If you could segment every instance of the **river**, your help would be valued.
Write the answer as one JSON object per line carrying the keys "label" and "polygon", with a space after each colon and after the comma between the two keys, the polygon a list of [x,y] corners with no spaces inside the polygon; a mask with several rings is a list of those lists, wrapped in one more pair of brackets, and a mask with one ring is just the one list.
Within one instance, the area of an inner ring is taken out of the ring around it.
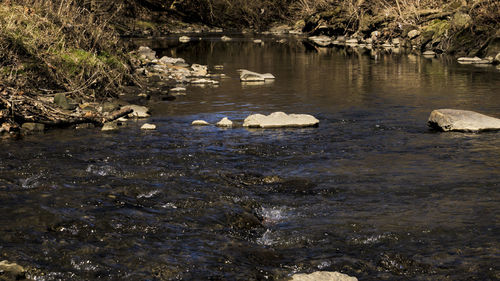
{"label": "river", "polygon": [[[221,42],[217,36],[209,36],[180,45],[175,38],[137,41],[136,45],[149,44],[162,55],[184,57],[187,62],[223,66],[228,79],[222,79],[219,87],[188,87],[187,95],[172,101],[151,101],[152,118],[127,123],[126,128],[110,133],[101,133],[98,128],[81,130],[53,130],[45,133],[0,141],[0,257],[31,268],[28,278],[39,280],[276,280],[298,272],[339,271],[364,280],[497,280],[500,276],[500,132],[446,133],[431,131],[426,124],[430,111],[440,108],[465,108],[500,118],[500,71],[493,66],[481,67],[457,64],[454,58],[445,56],[429,59],[408,52],[371,54],[350,49],[308,49],[296,37],[287,37],[280,43],[276,37],[263,37],[265,44],[254,44],[250,37],[239,37],[230,42]],[[320,120],[319,128],[258,130],[241,128],[194,127],[189,124],[198,118],[214,123],[225,117],[240,122],[251,113],[267,114],[275,111],[312,114]],[[241,84],[236,70],[240,68],[275,74],[275,82],[258,85]],[[157,131],[140,131],[140,126],[145,122],[157,124]]]}

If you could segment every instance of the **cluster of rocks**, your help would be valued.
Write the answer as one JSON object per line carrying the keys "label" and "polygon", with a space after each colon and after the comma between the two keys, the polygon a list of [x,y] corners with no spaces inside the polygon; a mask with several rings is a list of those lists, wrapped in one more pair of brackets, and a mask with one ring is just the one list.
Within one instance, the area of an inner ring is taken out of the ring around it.
{"label": "cluster of rocks", "polygon": [[[341,36],[333,37],[323,35],[317,36],[311,36],[307,38],[307,42],[318,47],[348,47],[371,50],[374,49],[382,49],[391,50],[397,53],[402,49],[406,49],[421,50],[424,57],[431,58],[436,57],[436,51],[429,49],[421,49],[421,32],[415,29],[408,32],[406,38],[399,37],[382,40],[381,37],[381,33],[377,31],[372,32],[370,37],[366,38]],[[485,58],[473,57],[462,57],[458,58],[458,62],[464,64],[500,64],[500,52],[495,56],[490,56]]]}
{"label": "cluster of rocks", "polygon": [[[306,114],[287,114],[283,112],[275,112],[269,115],[256,114],[250,115],[244,119],[242,126],[248,128],[292,128],[315,127],[319,125],[319,120],[314,117],[314,116]],[[225,117],[215,124],[216,126],[221,127],[228,128],[236,126],[234,122],[230,120],[226,117]],[[203,120],[196,120],[192,122],[192,126],[206,126],[211,124]]]}
{"label": "cluster of rocks", "polygon": [[154,77],[160,80],[173,82],[174,83],[179,84],[176,90],[180,90],[184,84],[199,85],[218,85],[219,81],[213,79],[224,77],[222,74],[210,74],[206,65],[194,64],[190,65],[186,63],[184,59],[165,56],[158,58],[155,51],[148,47],[141,46],[138,50],[134,52],[135,58],[132,62],[135,68],[135,72],[139,74],[150,78]]}

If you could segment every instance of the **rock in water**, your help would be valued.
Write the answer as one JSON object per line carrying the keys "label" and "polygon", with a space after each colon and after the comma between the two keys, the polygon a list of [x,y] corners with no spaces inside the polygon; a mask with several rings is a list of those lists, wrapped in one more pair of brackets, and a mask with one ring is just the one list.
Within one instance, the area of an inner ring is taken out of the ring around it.
{"label": "rock in water", "polygon": [[129,108],[133,110],[133,112],[128,115],[131,118],[135,117],[136,118],[146,118],[150,116],[148,107],[136,105],[126,105],[128,106],[124,106],[124,108]]}
{"label": "rock in water", "polygon": [[141,126],[141,130],[156,130],[156,125],[147,123],[146,123]]}
{"label": "rock in water", "polygon": [[226,117],[225,117],[222,119],[217,123],[216,122],[216,126],[221,127],[231,127],[233,126],[233,122]]}
{"label": "rock in water", "polygon": [[103,128],[102,126],[101,131],[110,131],[117,130],[119,129],[118,124],[117,122],[106,122],[108,123],[104,123]]}
{"label": "rock in water", "polygon": [[45,126],[44,124],[36,123],[27,122],[27,123],[22,124],[22,129],[28,131],[38,132],[42,132],[45,130]]}
{"label": "rock in water", "polygon": [[295,274],[291,277],[290,281],[356,281],[359,280],[355,277],[348,276],[348,275],[337,272],[319,271],[308,274]]}
{"label": "rock in water", "polygon": [[434,128],[437,128],[443,131],[473,131],[496,130],[500,130],[500,119],[484,115],[473,111],[450,109],[439,109],[431,112],[428,122],[428,125]]}
{"label": "rock in water", "polygon": [[262,74],[242,69],[244,70],[240,70],[240,80],[243,82],[256,82],[275,79],[275,76],[269,73]]}
{"label": "rock in water", "polygon": [[332,44],[332,40],[330,37],[326,36],[310,36],[312,37],[308,37],[308,40],[312,42],[312,43],[321,47],[327,47]]}
{"label": "rock in water", "polygon": [[223,41],[230,41],[233,39],[227,36],[222,36],[221,39]]}
{"label": "rock in water", "polygon": [[258,128],[269,128],[292,127],[310,127],[319,125],[319,120],[313,116],[305,114],[288,114],[281,112],[276,112],[267,116],[260,114],[256,114],[248,116],[244,121],[243,127]]}
{"label": "rock in water", "polygon": [[191,39],[190,37],[186,36],[181,36],[180,38],[179,36],[179,41],[182,43],[186,43],[190,41]]}
{"label": "rock in water", "polygon": [[191,125],[196,126],[206,126],[210,125],[209,123],[203,120],[194,120],[191,124]]}
{"label": "rock in water", "polygon": [[26,269],[19,265],[15,263],[9,263],[8,261],[4,260],[0,262],[0,279],[3,280],[19,280],[23,279],[24,281],[25,277]]}
{"label": "rock in water", "polygon": [[493,62],[493,58],[488,58],[482,59],[478,57],[461,57],[457,59],[458,62],[462,64],[492,64]]}

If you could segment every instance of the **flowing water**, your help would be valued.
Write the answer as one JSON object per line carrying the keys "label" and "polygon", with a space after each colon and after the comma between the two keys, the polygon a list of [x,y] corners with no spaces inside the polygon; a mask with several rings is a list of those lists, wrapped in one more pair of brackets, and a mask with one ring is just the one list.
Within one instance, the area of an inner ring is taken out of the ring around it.
{"label": "flowing water", "polygon": [[[0,155],[0,257],[29,267],[32,280],[276,280],[297,272],[340,271],[363,280],[496,280],[500,277],[500,133],[445,133],[428,130],[426,123],[430,111],[439,108],[462,108],[500,117],[500,71],[493,66],[479,67],[458,64],[450,57],[428,59],[412,54],[373,54],[343,49],[308,50],[300,41],[291,37],[280,43],[273,37],[264,38],[264,45],[254,44],[248,37],[225,42],[211,36],[181,45],[169,38],[136,44],[152,44],[160,54],[183,57],[190,63],[224,65],[223,73],[231,77],[222,80],[219,87],[188,87],[188,93],[174,101],[151,101],[152,117],[148,120],[132,121],[119,131],[102,134],[98,129],[78,130],[55,130],[14,140],[2,140]],[[270,113],[275,111],[312,114],[320,120],[319,128],[258,130],[190,126],[191,121],[201,118],[213,123],[225,116],[240,122],[251,113]],[[240,84],[236,70],[240,68],[272,73],[277,77],[274,82],[260,85]],[[145,132],[138,129],[145,121],[157,124],[158,130]]]}

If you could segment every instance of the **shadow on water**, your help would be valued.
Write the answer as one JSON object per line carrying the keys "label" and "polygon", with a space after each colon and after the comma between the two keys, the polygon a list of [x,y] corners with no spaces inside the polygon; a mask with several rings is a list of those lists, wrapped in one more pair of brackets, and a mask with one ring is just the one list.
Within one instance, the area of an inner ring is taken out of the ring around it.
{"label": "shadow on water", "polygon": [[[187,94],[172,102],[151,103],[153,115],[150,120],[130,122],[123,130],[102,134],[93,129],[81,131],[53,131],[15,141],[3,140],[0,160],[0,257],[31,267],[30,276],[37,280],[80,280],[111,279],[144,280],[277,280],[292,273],[322,270],[342,271],[363,280],[493,280],[499,278],[499,207],[500,141],[497,132],[474,134],[432,132],[425,125],[431,109],[450,107],[471,109],[498,117],[500,75],[497,69],[458,65],[450,58],[425,59],[412,53],[388,54],[339,49],[307,50],[301,42],[291,37],[284,43],[276,43],[276,38],[266,37],[263,44],[254,44],[247,38],[236,38],[231,43],[208,38],[181,45],[168,38],[154,44],[160,54],[180,56],[189,62],[224,66],[223,72],[232,78],[222,80],[218,88],[188,87]],[[272,130],[221,129],[214,127],[190,127],[191,120],[204,119],[213,123],[225,116],[241,122],[249,113],[279,111],[291,113],[311,113],[321,120],[319,128]],[[240,68],[273,73],[277,78],[273,83],[262,85],[241,85],[236,72]],[[145,121],[155,123],[159,128],[153,133],[138,130]]]}

